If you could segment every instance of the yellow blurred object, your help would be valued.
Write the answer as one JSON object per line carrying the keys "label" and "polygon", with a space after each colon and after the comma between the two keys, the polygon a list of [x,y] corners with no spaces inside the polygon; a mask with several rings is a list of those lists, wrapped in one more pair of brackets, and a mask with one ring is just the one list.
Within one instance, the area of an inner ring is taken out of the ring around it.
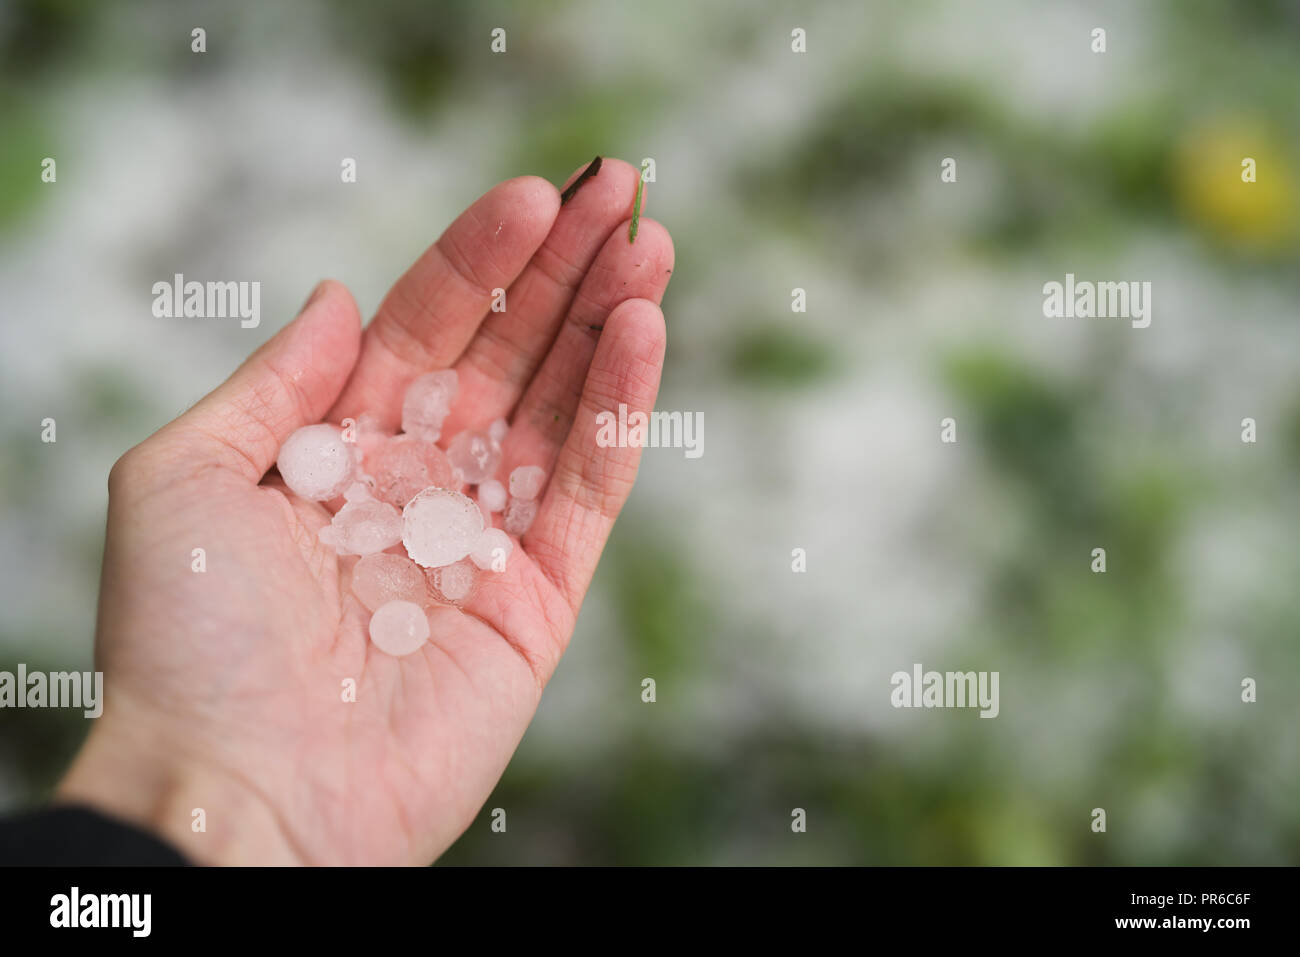
{"label": "yellow blurred object", "polygon": [[[1195,128],[1183,140],[1176,154],[1175,183],[1178,203],[1188,217],[1217,238],[1233,244],[1260,249],[1276,249],[1289,245],[1295,238],[1296,207],[1295,168],[1273,138],[1263,129],[1238,122],[1211,122]],[[1245,159],[1254,160],[1254,182],[1243,181]]]}

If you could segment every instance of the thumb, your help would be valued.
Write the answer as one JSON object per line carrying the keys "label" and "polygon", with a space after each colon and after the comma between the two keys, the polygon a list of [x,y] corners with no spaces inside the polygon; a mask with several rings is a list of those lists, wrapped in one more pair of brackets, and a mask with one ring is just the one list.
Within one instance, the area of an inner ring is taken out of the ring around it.
{"label": "thumb", "polygon": [[158,433],[158,437],[176,440],[201,461],[230,468],[256,483],[275,462],[281,444],[298,427],[319,422],[340,394],[356,362],[359,350],[361,324],[358,309],[347,287],[335,280],[325,280],[317,286],[296,318],[249,357],[230,378]]}

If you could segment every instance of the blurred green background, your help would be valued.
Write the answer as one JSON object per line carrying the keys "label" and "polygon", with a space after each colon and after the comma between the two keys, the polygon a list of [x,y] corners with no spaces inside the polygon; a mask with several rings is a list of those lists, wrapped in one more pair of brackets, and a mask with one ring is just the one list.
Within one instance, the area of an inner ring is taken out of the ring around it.
{"label": "blurred green background", "polygon": [[[559,182],[596,153],[657,162],[647,212],[672,230],[678,261],[665,305],[671,342],[659,408],[703,415],[704,457],[650,449],[563,664],[498,791],[444,863],[1300,864],[1300,575],[1300,345],[1296,218],[1300,180],[1300,4],[1283,0],[945,3],[599,2],[136,3],[23,0],[0,4],[0,390],[4,451],[0,464],[0,670],[90,668],[107,471],[117,455],[189,405],[288,319],[321,276],[343,279],[369,315],[390,283],[466,204],[501,178],[528,172]],[[89,727],[76,711],[0,711],[0,810],[45,796]],[[262,327],[153,319],[151,285],[173,275],[262,281]],[[889,676],[912,667],[1001,672],[1001,714],[891,709]],[[1152,281],[1153,322],[1043,318],[1041,286],[1070,272],[1082,279]],[[957,445],[938,442],[943,417],[958,420]],[[341,158],[357,159],[359,182],[340,184]],[[1093,547],[1108,549],[1108,573],[1089,572]],[[507,809],[508,833],[491,833],[490,808]],[[40,182],[43,157],[57,158],[58,184]],[[44,417],[58,420],[58,443],[38,441]],[[489,52],[492,28],[507,29],[507,54]],[[958,182],[940,183],[942,158],[957,158]],[[1239,441],[1245,416],[1258,420],[1258,444]],[[1258,703],[1240,702],[1242,678],[1258,680]],[[1244,156],[1258,160],[1258,183],[1240,182]],[[792,288],[807,289],[808,313],[790,312]],[[791,833],[791,809],[807,809],[808,833]],[[208,53],[190,53],[193,27],[206,28]],[[1092,808],[1107,809],[1108,833],[1090,831]],[[807,573],[791,572],[791,549],[807,549]],[[658,702],[641,702],[642,678],[657,679]],[[793,28],[807,30],[807,54],[790,52]],[[1107,29],[1107,53],[1091,52],[1092,28]]]}

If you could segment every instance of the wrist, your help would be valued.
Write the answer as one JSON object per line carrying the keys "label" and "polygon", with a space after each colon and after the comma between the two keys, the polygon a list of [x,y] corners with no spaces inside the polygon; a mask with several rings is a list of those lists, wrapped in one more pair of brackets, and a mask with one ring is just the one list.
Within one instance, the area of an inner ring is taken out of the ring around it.
{"label": "wrist", "polygon": [[55,801],[86,806],[151,832],[165,840],[189,860],[200,865],[290,865],[303,863],[281,826],[275,811],[256,789],[236,775],[190,751],[169,736],[154,732],[144,721],[110,721],[107,711],[97,723],[55,793]]}

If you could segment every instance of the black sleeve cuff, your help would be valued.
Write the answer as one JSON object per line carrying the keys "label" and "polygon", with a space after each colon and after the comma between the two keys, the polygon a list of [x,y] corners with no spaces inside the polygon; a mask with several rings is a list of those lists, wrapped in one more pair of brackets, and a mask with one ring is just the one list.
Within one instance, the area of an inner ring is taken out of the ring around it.
{"label": "black sleeve cuff", "polygon": [[0,866],[182,866],[190,863],[171,846],[150,833],[87,808],[64,806],[36,810],[0,819]]}

